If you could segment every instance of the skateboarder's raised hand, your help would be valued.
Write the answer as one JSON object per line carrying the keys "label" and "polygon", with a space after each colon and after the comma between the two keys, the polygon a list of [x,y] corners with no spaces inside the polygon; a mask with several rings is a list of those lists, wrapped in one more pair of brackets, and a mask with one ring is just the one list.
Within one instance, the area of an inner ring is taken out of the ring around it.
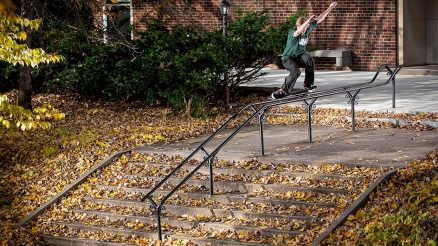
{"label": "skateboarder's raised hand", "polygon": [[318,22],[319,23],[323,21],[330,11],[338,5],[338,3],[336,2],[332,2],[329,7],[329,8],[316,18],[316,19]]}

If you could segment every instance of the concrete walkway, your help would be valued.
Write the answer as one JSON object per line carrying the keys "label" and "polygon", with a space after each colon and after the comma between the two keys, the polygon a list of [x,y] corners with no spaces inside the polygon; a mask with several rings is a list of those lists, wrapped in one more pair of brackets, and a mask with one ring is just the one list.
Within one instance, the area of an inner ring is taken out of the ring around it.
{"label": "concrete walkway", "polygon": [[[357,110],[366,110],[390,112],[403,113],[417,113],[421,112],[438,113],[438,76],[412,75],[407,75],[399,74],[403,71],[403,67],[398,75],[397,73],[395,82],[396,95],[395,108],[392,108],[392,87],[391,83],[387,85],[363,90],[358,94],[359,98],[358,103],[355,108]],[[323,90],[363,82],[367,82],[371,81],[376,72],[338,71],[315,71],[315,85],[317,85],[319,90]],[[270,73],[255,81],[241,86],[276,88],[280,88],[288,74],[288,70],[282,69],[265,68],[261,71]],[[329,97],[319,98],[315,103],[316,107],[329,108],[340,108],[351,109],[345,94],[340,94]],[[375,83],[386,81],[388,77],[384,68],[377,78]],[[303,70],[294,88],[300,88],[301,90],[305,75]],[[299,106],[301,104],[295,103]]]}
{"label": "concrete walkway", "polygon": [[[420,132],[420,131],[391,128],[384,130],[377,130],[366,128],[360,128],[353,132],[346,128],[326,126],[313,126],[313,143],[308,143],[308,135],[307,126],[269,125],[264,125],[264,141],[265,155],[261,155],[261,141],[258,126],[247,126],[226,144],[216,156],[220,159],[239,161],[256,159],[265,163],[341,164],[351,166],[386,166],[403,167],[414,159],[423,157],[430,152],[438,149],[438,130]],[[168,144],[161,144],[138,148],[140,150],[152,153],[161,153],[169,155],[179,155],[187,157],[206,140],[208,135]],[[206,152],[211,153],[230,136],[235,129],[225,129],[205,146]],[[205,154],[200,150],[195,158],[202,161]]]}
{"label": "concrete walkway", "polygon": [[[322,163],[331,164],[336,163],[348,165],[371,166],[392,166],[403,167],[414,159],[423,157],[428,153],[438,148],[438,131],[421,131],[391,128],[384,130],[379,130],[364,128],[356,128],[356,132],[351,132],[351,128],[343,128],[327,126],[312,126],[313,140],[309,143],[307,126],[289,126],[267,125],[264,128],[265,156],[261,156],[261,141],[258,126],[247,126],[225,145],[223,149],[218,153],[217,158],[237,161],[256,158],[261,161],[276,163],[280,162],[313,164]],[[438,113],[438,76],[418,76],[397,74],[396,79],[396,108],[392,108],[392,84],[363,90],[359,94],[359,102],[355,110],[364,110],[413,113],[422,112]],[[316,71],[316,84],[319,90],[323,90],[363,82],[369,82],[375,76],[374,72],[328,71]],[[141,148],[146,151],[187,156],[208,138],[207,135],[166,145]],[[266,68],[262,71],[270,73],[245,86],[276,88],[281,86],[288,73],[285,69],[276,69]],[[325,98],[320,98],[314,103],[318,107],[326,107],[351,109],[344,94],[340,94]],[[205,148],[209,154],[228,137],[236,129],[226,129],[213,139]],[[386,70],[382,70],[375,83],[387,80]],[[304,71],[298,80],[295,88],[301,88],[304,78]],[[201,151],[197,156],[201,160],[205,156]],[[301,102],[295,102],[296,106],[301,106]]]}

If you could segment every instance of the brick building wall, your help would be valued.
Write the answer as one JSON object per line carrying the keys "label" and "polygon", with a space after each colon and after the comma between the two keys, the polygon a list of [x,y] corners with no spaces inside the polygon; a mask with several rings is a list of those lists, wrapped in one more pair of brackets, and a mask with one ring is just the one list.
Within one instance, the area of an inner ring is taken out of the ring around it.
{"label": "brick building wall", "polygon": [[[368,71],[375,71],[380,65],[388,63],[391,67],[396,65],[397,57],[397,0],[366,1],[348,0],[338,0],[338,5],[323,22],[319,24],[312,34],[310,44],[325,49],[352,49],[352,66],[346,67],[335,67],[335,58],[316,58],[316,69]],[[220,0],[133,0],[134,18],[134,27],[140,30],[145,28],[142,21],[151,18],[157,18],[165,21],[172,25],[177,23],[191,25],[197,28],[203,28],[209,30],[222,28],[222,18],[219,8]],[[229,24],[238,17],[234,10],[237,9],[258,11],[265,9],[271,10],[271,24],[276,25],[282,22],[289,16],[295,12],[307,8],[310,14],[318,15],[328,8],[330,1],[305,0],[228,0],[232,5],[228,19]]]}

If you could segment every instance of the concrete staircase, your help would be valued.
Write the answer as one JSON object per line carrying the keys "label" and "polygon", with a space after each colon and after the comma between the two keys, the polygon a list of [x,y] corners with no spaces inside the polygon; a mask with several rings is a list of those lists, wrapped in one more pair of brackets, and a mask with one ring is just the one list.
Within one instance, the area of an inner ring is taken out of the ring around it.
{"label": "concrete staircase", "polygon": [[[167,202],[162,219],[163,245],[255,245],[308,245],[373,183],[386,170],[382,168],[362,167],[348,167],[337,164],[329,165],[276,164],[262,163],[251,160],[236,162],[217,160],[214,164],[214,197],[209,196],[209,167],[202,167],[197,174],[178,190]],[[150,201],[140,202],[141,198],[181,161],[183,157],[134,152],[123,156],[89,177],[87,182],[83,183],[38,217],[38,227],[42,238],[48,245],[123,245],[157,245],[157,218],[150,206]],[[193,160],[179,171],[154,194],[154,199],[158,201],[164,196],[192,170],[200,162]]]}

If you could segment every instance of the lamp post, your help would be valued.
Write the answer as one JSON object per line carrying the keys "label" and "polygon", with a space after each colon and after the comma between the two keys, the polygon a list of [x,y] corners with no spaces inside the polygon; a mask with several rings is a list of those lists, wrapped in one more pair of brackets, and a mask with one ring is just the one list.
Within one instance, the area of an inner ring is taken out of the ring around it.
{"label": "lamp post", "polygon": [[[229,12],[231,5],[227,0],[223,0],[219,5],[223,19],[222,18],[223,28],[224,48],[224,52],[227,53],[227,16]],[[228,108],[230,104],[229,99],[229,82],[228,71],[226,71],[224,75],[225,82],[224,80],[225,87],[226,105]]]}

